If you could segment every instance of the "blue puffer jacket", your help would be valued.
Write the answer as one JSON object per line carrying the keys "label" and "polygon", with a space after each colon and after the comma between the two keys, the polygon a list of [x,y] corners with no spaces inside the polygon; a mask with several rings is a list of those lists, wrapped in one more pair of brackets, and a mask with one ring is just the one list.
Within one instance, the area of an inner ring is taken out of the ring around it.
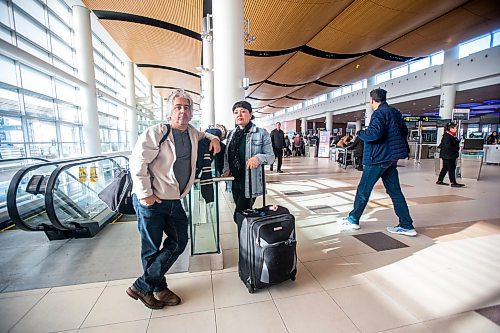
{"label": "blue puffer jacket", "polygon": [[408,130],[405,124],[401,113],[396,109],[383,102],[379,106],[373,113],[369,127],[365,130],[359,131],[359,136],[365,143],[364,147],[363,162],[364,165],[370,165],[379,164],[384,162],[407,158],[409,153],[406,138],[407,138]]}

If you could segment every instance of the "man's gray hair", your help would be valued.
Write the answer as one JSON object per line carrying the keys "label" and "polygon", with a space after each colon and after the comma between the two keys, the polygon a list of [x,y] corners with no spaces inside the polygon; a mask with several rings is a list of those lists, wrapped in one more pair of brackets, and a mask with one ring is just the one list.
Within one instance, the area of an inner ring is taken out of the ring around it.
{"label": "man's gray hair", "polygon": [[181,89],[176,89],[168,98],[168,102],[169,110],[170,112],[173,108],[174,104],[173,105],[175,98],[179,97],[187,99],[189,102],[190,107],[191,105],[191,110],[193,107],[193,101],[191,97],[185,90]]}

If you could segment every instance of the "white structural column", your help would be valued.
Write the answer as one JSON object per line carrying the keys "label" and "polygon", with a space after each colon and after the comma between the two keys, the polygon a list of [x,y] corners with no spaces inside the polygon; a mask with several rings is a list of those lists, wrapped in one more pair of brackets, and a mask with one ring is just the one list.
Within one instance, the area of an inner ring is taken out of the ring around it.
{"label": "white structural column", "polygon": [[[452,112],[455,105],[456,91],[456,86],[453,80],[454,75],[455,67],[452,62],[458,58],[459,54],[459,47],[455,47],[445,51],[443,65],[441,75],[441,90],[440,101],[439,116],[443,119],[452,119]],[[441,142],[442,135],[444,134],[444,128],[439,126],[437,134],[437,145]]]}
{"label": "white structural column", "polygon": [[316,122],[314,121],[312,123],[313,127],[313,131],[315,134],[316,130]]}
{"label": "white structural column", "polygon": [[373,111],[371,108],[370,103],[370,93],[372,90],[378,88],[374,85],[376,85],[376,78],[377,77],[373,76],[367,79],[367,87],[365,91],[365,98],[366,96],[365,103],[365,126],[369,126],[369,125]]}
{"label": "white structural column", "polygon": [[232,105],[238,101],[244,100],[245,95],[242,82],[245,75],[244,52],[244,27],[243,0],[218,0],[212,2],[213,22],[213,37],[214,71],[215,123],[225,125],[228,130],[233,129],[235,124],[232,114]]}
{"label": "white structural column", "polygon": [[137,140],[138,136],[138,128],[136,108],[135,80],[134,73],[134,63],[129,61],[125,62],[125,75],[126,79],[127,99],[127,103],[130,107],[127,111],[127,133],[129,146],[129,150],[133,148]]}
{"label": "white structural column", "polygon": [[[201,78],[201,125],[202,129],[206,129],[210,125],[215,125],[215,113],[214,90],[213,56],[213,37],[211,31],[205,31],[202,35],[202,40],[203,58]],[[209,22],[208,17],[204,18],[205,22]]]}
{"label": "white structural column", "polygon": [[307,119],[304,117],[302,117],[301,120],[301,132],[304,136],[307,131]]}
{"label": "white structural column", "polygon": [[330,131],[331,134],[333,130],[333,117],[332,119],[333,112],[329,111],[331,112],[326,112],[325,118],[326,128],[327,131]]}
{"label": "white structural column", "polygon": [[83,127],[83,135],[85,154],[89,156],[96,155],[100,155],[102,151],[100,143],[96,88],[92,39],[90,12],[88,9],[82,6],[73,6],[73,17],[75,38],[76,58],[76,62],[79,78],[88,85],[80,88],[81,107]]}

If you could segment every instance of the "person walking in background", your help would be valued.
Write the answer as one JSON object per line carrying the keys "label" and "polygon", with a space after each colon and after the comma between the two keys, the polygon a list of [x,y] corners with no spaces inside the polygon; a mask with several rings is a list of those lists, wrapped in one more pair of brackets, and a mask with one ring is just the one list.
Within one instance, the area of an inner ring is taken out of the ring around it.
{"label": "person walking in background", "polygon": [[[275,124],[276,128],[272,130],[270,135],[271,139],[272,146],[275,157],[278,161],[277,166],[277,173],[283,173],[283,171],[281,170],[283,154],[283,150],[286,146],[285,139],[285,135],[281,128],[281,124],[282,123],[278,122]],[[270,164],[270,171],[273,171],[273,167],[274,163]]]}
{"label": "person walking in background", "polygon": [[[132,199],[137,216],[138,228],[141,238],[141,259],[144,273],[126,291],[131,298],[141,300],[146,307],[159,310],[165,306],[174,306],[181,302],[181,298],[168,288],[165,274],[183,252],[188,242],[188,220],[180,200],[187,195],[194,183],[198,141],[207,137],[210,141],[209,149],[216,155],[220,150],[220,143],[217,137],[197,130],[189,124],[193,114],[193,102],[189,94],[181,90],[177,90],[170,96],[168,104],[171,110],[170,125],[157,124],[146,129],[139,137],[130,157],[130,168],[133,184],[133,192]],[[167,237],[163,242],[164,233]]]}
{"label": "person walking in background", "polygon": [[486,139],[486,144],[489,145],[496,145],[498,142],[498,135],[497,131],[493,131]]}
{"label": "person walking in background", "polygon": [[460,184],[456,182],[456,161],[459,156],[460,145],[460,141],[456,136],[458,128],[458,124],[449,122],[445,126],[445,132],[442,137],[441,142],[438,148],[440,148],[440,157],[443,162],[443,166],[439,174],[436,184],[441,185],[450,185],[443,181],[447,173],[451,183],[451,187],[464,187],[464,184]]}
{"label": "person walking in background", "polygon": [[[259,166],[264,164],[272,164],[275,158],[272,147],[270,134],[264,129],[258,127],[250,121],[253,119],[251,104],[245,101],[235,102],[232,109],[235,121],[237,127],[228,134],[224,167],[224,177],[233,176],[234,180],[230,184],[235,206],[233,218],[238,227],[238,236],[241,228],[236,219],[236,213],[251,208],[255,198],[263,194],[262,179],[262,170]],[[252,189],[252,193],[250,193],[249,180],[247,169],[251,169]]]}
{"label": "person walking in background", "polygon": [[387,232],[409,236],[416,236],[417,234],[413,226],[413,222],[410,216],[408,206],[400,187],[398,172],[396,167],[398,160],[407,158],[408,152],[405,141],[408,131],[400,111],[388,105],[386,101],[386,91],[380,88],[370,91],[370,107],[374,110],[368,129],[359,131],[358,135],[364,142],[363,167],[363,173],[356,193],[353,210],[339,222],[342,231],[355,230],[360,229],[359,221],[367,204],[375,183],[381,178],[393,204],[395,212],[399,219],[399,225],[395,227],[387,227]]}
{"label": "person walking in background", "polygon": [[290,157],[291,155],[290,144],[290,140],[288,136],[289,135],[285,135],[285,142],[284,153],[284,157]]}

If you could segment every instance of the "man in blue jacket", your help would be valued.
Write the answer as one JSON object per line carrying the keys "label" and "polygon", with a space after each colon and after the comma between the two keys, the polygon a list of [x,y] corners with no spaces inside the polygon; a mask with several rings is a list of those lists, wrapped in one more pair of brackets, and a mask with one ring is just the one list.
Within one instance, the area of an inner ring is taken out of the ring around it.
{"label": "man in blue jacket", "polygon": [[392,200],[395,212],[399,219],[399,225],[395,227],[387,227],[387,232],[409,236],[416,236],[417,234],[413,226],[413,222],[410,216],[408,207],[401,189],[396,165],[398,160],[407,158],[409,153],[406,139],[408,132],[401,113],[396,109],[388,105],[386,101],[386,91],[380,88],[370,91],[370,103],[373,113],[369,127],[365,130],[361,130],[358,134],[360,138],[364,143],[363,163],[364,167],[362,176],[357,189],[353,210],[341,222],[341,230],[345,231],[360,229],[359,220],[368,202],[371,193],[376,182],[381,178],[388,193]]}

